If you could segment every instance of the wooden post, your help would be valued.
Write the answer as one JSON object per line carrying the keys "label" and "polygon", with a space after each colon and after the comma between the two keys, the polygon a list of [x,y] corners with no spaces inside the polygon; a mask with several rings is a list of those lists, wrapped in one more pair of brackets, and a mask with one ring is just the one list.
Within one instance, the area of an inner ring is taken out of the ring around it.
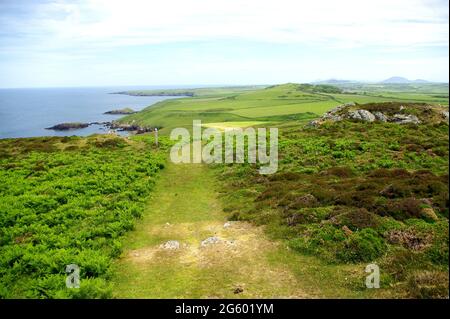
{"label": "wooden post", "polygon": [[158,130],[156,127],[154,130],[155,144],[158,148]]}

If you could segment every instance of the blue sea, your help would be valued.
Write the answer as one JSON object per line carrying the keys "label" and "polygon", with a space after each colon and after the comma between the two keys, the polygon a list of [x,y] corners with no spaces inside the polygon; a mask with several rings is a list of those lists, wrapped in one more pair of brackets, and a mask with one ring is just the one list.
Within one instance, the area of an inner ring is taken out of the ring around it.
{"label": "blue sea", "polygon": [[118,119],[122,115],[108,115],[102,114],[107,111],[129,107],[137,111],[171,97],[153,97],[131,96],[109,93],[137,89],[166,89],[171,87],[143,87],[109,87],[75,88],[64,88],[0,89],[0,138],[77,135],[82,136],[105,132],[105,128],[100,125],[92,125],[84,129],[65,131],[46,130],[45,128],[61,123],[68,122],[103,122]]}

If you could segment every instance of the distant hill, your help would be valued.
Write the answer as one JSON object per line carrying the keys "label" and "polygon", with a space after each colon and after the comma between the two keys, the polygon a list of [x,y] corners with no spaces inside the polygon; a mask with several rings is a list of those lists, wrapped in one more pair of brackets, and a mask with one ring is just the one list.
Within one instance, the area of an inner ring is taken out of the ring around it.
{"label": "distant hill", "polygon": [[431,83],[429,81],[421,79],[417,79],[411,82],[415,83]]}
{"label": "distant hill", "polygon": [[429,83],[431,82],[422,79],[410,80],[406,78],[397,76],[393,76],[395,77],[391,77],[380,82],[380,83],[387,84],[401,84],[420,83]]}

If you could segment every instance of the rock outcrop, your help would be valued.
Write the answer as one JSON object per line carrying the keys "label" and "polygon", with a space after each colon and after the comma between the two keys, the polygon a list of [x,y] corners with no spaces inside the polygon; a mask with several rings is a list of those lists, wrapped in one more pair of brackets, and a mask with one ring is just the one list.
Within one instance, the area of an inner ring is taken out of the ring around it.
{"label": "rock outcrop", "polygon": [[133,131],[137,133],[138,134],[147,133],[145,132],[150,132],[154,131],[154,128],[148,127],[143,127],[139,125],[135,124],[122,123],[112,122],[111,124],[110,122],[109,128],[112,129],[120,131]]}
{"label": "rock outcrop", "polygon": [[449,123],[449,114],[448,109],[441,106],[434,106],[421,103],[405,103],[401,104],[397,102],[384,102],[382,103],[374,103],[362,104],[348,103],[338,106],[327,112],[320,118],[309,123],[310,126],[317,126],[327,122],[336,122],[345,120],[349,120],[367,122],[388,122],[398,124],[409,124],[416,125],[424,123]]}
{"label": "rock outcrop", "polygon": [[125,131],[133,132],[137,134],[142,134],[148,132],[153,132],[155,128],[142,126],[132,123],[133,124],[113,122],[100,122],[80,123],[76,122],[70,123],[63,123],[55,125],[51,127],[45,129],[60,131],[73,130],[80,129],[88,127],[92,125],[101,125],[110,130]]}
{"label": "rock outcrop", "polygon": [[446,111],[442,111],[441,116],[442,114],[443,119],[448,123],[449,123],[449,112],[448,110]]}
{"label": "rock outcrop", "polygon": [[420,124],[421,122],[418,118],[418,117],[414,115],[400,114],[395,114],[390,120],[391,122],[401,124]]}
{"label": "rock outcrop", "polygon": [[378,112],[374,112],[373,115],[375,116],[376,120],[380,121],[381,122],[388,122],[388,117],[384,114],[382,112],[376,111]]}
{"label": "rock outcrop", "polygon": [[347,117],[347,118],[352,119],[364,121],[368,122],[372,122],[376,120],[376,117],[370,112],[366,110],[362,109],[358,109],[358,110],[348,112]]}

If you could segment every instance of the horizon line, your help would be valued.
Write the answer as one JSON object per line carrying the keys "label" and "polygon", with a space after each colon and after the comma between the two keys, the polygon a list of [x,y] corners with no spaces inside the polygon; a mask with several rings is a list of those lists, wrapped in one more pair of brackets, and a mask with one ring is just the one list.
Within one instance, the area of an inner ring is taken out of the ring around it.
{"label": "horizon line", "polygon": [[127,84],[121,85],[117,84],[107,85],[85,85],[63,86],[36,86],[30,87],[26,86],[22,87],[0,87],[0,90],[11,89],[52,89],[75,88],[102,88],[125,87],[154,87],[156,90],[159,87],[173,87],[169,89],[196,89],[214,87],[218,88],[223,87],[239,87],[262,86],[267,86],[289,84],[325,84],[334,85],[331,81],[342,82],[346,82],[344,84],[358,83],[365,84],[384,84],[393,85],[418,84],[422,85],[433,84],[449,84],[449,81],[427,81],[423,83],[416,83],[412,82],[398,83],[383,83],[384,80],[379,81],[357,80],[333,79],[322,80],[318,80],[303,82],[292,82],[292,81],[277,83],[253,84],[156,84]]}

